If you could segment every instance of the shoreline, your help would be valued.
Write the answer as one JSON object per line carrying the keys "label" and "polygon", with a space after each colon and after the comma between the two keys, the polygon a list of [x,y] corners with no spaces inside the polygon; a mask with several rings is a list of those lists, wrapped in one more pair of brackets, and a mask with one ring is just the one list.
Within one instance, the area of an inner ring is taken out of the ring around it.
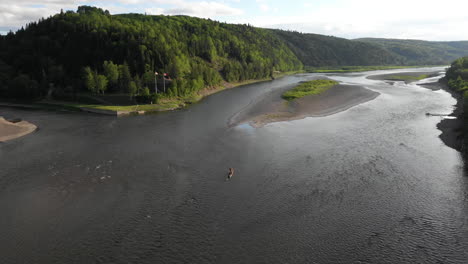
{"label": "shoreline", "polygon": [[81,104],[76,102],[72,102],[55,100],[42,100],[34,103],[8,102],[9,101],[0,102],[0,107],[5,107],[22,108],[36,110],[54,110],[63,109],[81,112],[85,112],[118,117],[140,115],[150,114],[158,112],[162,112],[178,110],[199,102],[209,96],[225,90],[251,84],[270,81],[279,78],[305,72],[301,70],[299,71],[295,71],[275,73],[272,78],[268,78],[247,80],[240,82],[233,83],[225,82],[223,84],[216,87],[207,87],[197,92],[196,94],[185,97],[173,98],[162,98],[160,104],[134,105],[123,106],[115,105],[101,105]]}
{"label": "shoreline", "polygon": [[22,137],[27,135],[33,132],[37,129],[37,126],[33,124],[26,121],[12,122],[11,122],[7,120],[2,117],[0,117],[0,142],[4,142]]}
{"label": "shoreline", "polygon": [[355,106],[372,100],[378,97],[380,93],[368,89],[361,86],[339,84],[332,87],[326,91],[318,95],[310,95],[289,102],[283,99],[278,99],[278,92],[270,96],[273,100],[266,99],[263,106],[258,107],[254,106],[245,113],[243,118],[231,122],[231,126],[243,123],[248,123],[252,126],[257,128],[262,127],[270,123],[299,120],[309,117],[322,117],[331,115],[345,111]]}
{"label": "shoreline", "polygon": [[453,112],[448,116],[457,117],[454,119],[444,119],[437,124],[437,128],[442,132],[439,137],[445,145],[458,151],[463,154],[463,121],[464,117],[463,102],[462,95],[450,89],[446,83],[440,81],[432,84],[440,86],[439,88],[449,93],[452,97],[456,99],[456,103]]}

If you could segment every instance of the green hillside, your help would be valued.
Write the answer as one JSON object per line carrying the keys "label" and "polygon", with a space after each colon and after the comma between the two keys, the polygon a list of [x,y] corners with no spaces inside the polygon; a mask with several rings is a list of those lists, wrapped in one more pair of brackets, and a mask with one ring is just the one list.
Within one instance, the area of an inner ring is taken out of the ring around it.
{"label": "green hillside", "polygon": [[272,30],[275,34],[285,42],[298,57],[304,65],[311,66],[352,66],[387,65],[401,65],[405,63],[405,58],[399,56],[377,45],[340,38],[314,34],[304,34],[292,31]]}
{"label": "green hillside", "polygon": [[45,95],[51,88],[65,92],[72,92],[89,90],[95,93],[127,93],[131,95],[147,95],[154,85],[154,72],[167,73],[173,81],[170,89],[166,92],[166,96],[180,96],[190,94],[208,86],[217,86],[224,80],[232,82],[270,77],[274,71],[290,71],[302,69],[303,65],[286,45],[270,31],[246,25],[234,25],[185,16],[149,16],[137,14],[111,15],[106,11],[92,7],[82,6],[75,12],[61,13],[28,25],[25,29],[0,37],[0,92],[2,96],[32,98]]}
{"label": "green hillside", "polygon": [[447,64],[460,57],[468,55],[468,41],[440,42],[436,42],[417,40],[384,39],[376,38],[361,38],[354,41],[370,44],[377,45],[399,56],[404,64],[411,65],[438,65]]}

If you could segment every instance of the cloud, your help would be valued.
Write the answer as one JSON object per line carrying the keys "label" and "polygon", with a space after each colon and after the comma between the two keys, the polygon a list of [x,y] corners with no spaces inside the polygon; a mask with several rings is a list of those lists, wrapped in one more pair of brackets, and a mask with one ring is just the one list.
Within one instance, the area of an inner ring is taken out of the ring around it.
{"label": "cloud", "polygon": [[371,0],[357,0],[353,1],[337,0],[318,5],[311,2],[300,5],[302,9],[297,9],[293,14],[284,12],[279,14],[262,14],[246,18],[238,18],[235,23],[248,23],[262,27],[289,29],[304,32],[330,35],[348,38],[370,37],[403,38],[434,40],[468,40],[467,21],[465,13],[468,8],[468,2],[460,0],[446,0],[442,3],[435,0],[415,0],[411,1],[405,0],[394,0],[385,4],[379,1]]}
{"label": "cloud", "polygon": [[349,38],[368,37],[413,38],[432,40],[457,40],[468,39],[468,21],[465,14],[468,9],[468,0],[446,0],[442,3],[438,0],[394,0],[390,2],[384,2],[372,0],[354,0],[312,1],[302,0],[285,2],[277,0],[257,0],[253,1],[239,0],[67,0],[0,0],[0,32],[18,28],[30,22],[57,13],[62,9],[67,10],[76,10],[77,6],[85,4],[98,6],[109,11],[113,14],[134,12],[141,13],[175,15],[186,15],[216,19],[232,23],[246,23],[262,27],[280,28]]}
{"label": "cloud", "polygon": [[181,14],[207,18],[208,17],[225,16],[229,16],[242,15],[244,12],[240,9],[234,8],[224,4],[212,1],[208,2],[204,1],[202,2],[181,2],[178,6],[164,10],[164,14],[173,15],[177,15]]}
{"label": "cloud", "polygon": [[[58,13],[61,9],[68,10],[75,10],[80,5],[94,5],[108,10],[112,13],[145,12],[153,14],[182,15],[187,15],[207,18],[209,17],[213,18],[223,16],[238,16],[243,14],[243,10],[234,8],[223,2],[211,1],[166,0],[117,0],[113,1],[95,0],[43,0],[39,2],[32,0],[2,0],[0,4],[0,33],[12,29],[14,30],[31,22]],[[151,7],[156,5],[158,7]]]}
{"label": "cloud", "polygon": [[61,8],[65,9],[74,7],[73,1],[57,0],[49,0],[43,1],[38,5],[36,1],[24,0],[8,1],[10,0],[3,0],[0,4],[0,27],[18,28],[24,25],[29,22],[37,20],[42,17],[46,17],[59,12]]}

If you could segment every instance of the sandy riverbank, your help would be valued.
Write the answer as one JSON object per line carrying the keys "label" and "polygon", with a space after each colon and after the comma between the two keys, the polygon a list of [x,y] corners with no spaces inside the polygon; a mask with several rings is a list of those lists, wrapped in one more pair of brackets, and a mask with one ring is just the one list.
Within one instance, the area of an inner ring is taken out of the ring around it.
{"label": "sandy riverbank", "polygon": [[359,104],[369,101],[377,97],[380,94],[360,86],[350,85],[337,85],[318,95],[311,95],[289,102],[280,98],[278,94],[269,104],[254,107],[245,113],[242,122],[247,122],[256,127],[261,127],[269,123],[275,122],[296,120],[308,117],[314,117],[331,115],[348,109]]}
{"label": "sandy riverbank", "polygon": [[2,117],[0,117],[0,142],[2,142],[18,138],[26,135],[30,133],[31,133],[37,129],[37,126],[26,121],[21,121],[16,123],[10,122],[6,120]]}

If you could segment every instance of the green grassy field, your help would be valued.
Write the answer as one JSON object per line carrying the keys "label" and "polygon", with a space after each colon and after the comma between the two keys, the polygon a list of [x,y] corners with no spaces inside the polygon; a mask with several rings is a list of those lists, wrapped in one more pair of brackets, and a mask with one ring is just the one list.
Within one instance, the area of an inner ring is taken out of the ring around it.
{"label": "green grassy field", "polygon": [[333,86],[338,84],[338,82],[331,80],[314,80],[312,81],[306,82],[301,84],[290,90],[282,94],[282,98],[289,101],[309,95],[316,95],[322,93],[327,90]]}

